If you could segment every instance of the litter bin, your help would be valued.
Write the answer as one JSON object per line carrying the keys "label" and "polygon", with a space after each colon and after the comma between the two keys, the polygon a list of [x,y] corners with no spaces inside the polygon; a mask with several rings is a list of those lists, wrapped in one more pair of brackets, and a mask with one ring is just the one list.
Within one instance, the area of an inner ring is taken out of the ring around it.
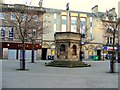
{"label": "litter bin", "polygon": [[89,60],[93,60],[93,56],[91,56],[93,55],[89,56]]}
{"label": "litter bin", "polygon": [[93,58],[93,60],[98,60],[98,56],[96,55],[94,55]]}

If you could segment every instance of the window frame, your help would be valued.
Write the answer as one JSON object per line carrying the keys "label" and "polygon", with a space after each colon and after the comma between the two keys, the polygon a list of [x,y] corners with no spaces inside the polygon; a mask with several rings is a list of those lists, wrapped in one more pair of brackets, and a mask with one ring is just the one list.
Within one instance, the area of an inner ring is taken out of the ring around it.
{"label": "window frame", "polygon": [[[13,27],[9,27],[9,38],[14,38],[14,28]],[[10,30],[11,30],[11,31],[10,32]]]}
{"label": "window frame", "polygon": [[1,37],[4,38],[5,38],[5,34],[6,28],[5,27],[1,27]]}

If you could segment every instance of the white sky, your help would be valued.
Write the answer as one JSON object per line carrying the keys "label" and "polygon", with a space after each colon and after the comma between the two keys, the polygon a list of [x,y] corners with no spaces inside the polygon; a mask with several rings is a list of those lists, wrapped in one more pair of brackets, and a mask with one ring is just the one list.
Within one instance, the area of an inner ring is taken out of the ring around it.
{"label": "white sky", "polygon": [[[66,9],[66,3],[69,2],[69,4],[70,10],[81,11],[87,12],[91,12],[91,8],[95,6],[96,5],[98,5],[98,10],[102,12],[105,12],[107,8],[107,10],[108,10],[114,7],[115,9],[116,7],[116,12],[118,12],[118,3],[120,0],[43,0],[43,7],[51,8],[62,9]],[[25,4],[25,2],[26,2],[30,3],[28,2],[32,1],[32,4],[30,5],[34,6],[38,6],[39,0],[4,0],[5,3],[10,4],[10,3],[15,4]]]}

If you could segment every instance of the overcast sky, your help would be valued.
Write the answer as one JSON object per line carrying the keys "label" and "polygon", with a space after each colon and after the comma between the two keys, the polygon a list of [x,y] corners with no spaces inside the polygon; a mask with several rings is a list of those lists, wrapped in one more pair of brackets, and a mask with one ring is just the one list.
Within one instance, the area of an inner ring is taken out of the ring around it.
{"label": "overcast sky", "polygon": [[[91,12],[91,8],[96,5],[98,5],[98,10],[102,12],[105,12],[107,8],[107,10],[108,10],[114,7],[115,9],[116,7],[116,12],[118,12],[118,3],[120,0],[43,0],[43,7],[51,8],[62,9],[66,9],[66,3],[69,2],[70,10],[81,11],[87,12]],[[31,1],[31,5],[34,6],[38,6],[39,0],[4,0],[5,3],[10,4],[10,3],[15,4],[25,4],[26,2],[30,3]]]}

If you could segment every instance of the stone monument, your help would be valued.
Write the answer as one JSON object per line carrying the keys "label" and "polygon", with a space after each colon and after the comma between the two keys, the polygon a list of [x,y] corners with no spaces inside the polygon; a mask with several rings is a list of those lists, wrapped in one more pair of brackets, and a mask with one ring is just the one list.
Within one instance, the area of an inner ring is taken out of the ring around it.
{"label": "stone monument", "polygon": [[69,32],[56,32],[55,35],[55,46],[56,44],[55,52],[56,50],[55,55],[56,55],[55,58],[56,60],[60,60],[73,61],[79,61],[80,59],[79,60],[80,56],[80,34],[79,33]]}
{"label": "stone monument", "polygon": [[56,50],[55,55],[56,55],[55,58],[56,60],[60,60],[73,61],[79,61],[80,59],[80,33],[78,32],[79,33],[71,32],[70,27],[70,18],[69,7],[69,3],[67,3],[66,6],[67,14],[66,19],[67,17],[67,21],[66,25],[67,31],[65,32],[56,32],[55,35],[55,46],[56,44],[55,52]]}

